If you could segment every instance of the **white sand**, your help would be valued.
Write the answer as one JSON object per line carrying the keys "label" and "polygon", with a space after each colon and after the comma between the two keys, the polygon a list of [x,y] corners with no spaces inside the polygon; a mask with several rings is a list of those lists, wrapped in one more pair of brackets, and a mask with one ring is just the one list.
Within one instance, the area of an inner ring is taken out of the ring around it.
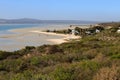
{"label": "white sand", "polygon": [[42,34],[51,35],[60,36],[64,36],[64,38],[58,39],[47,39],[47,41],[50,41],[54,43],[59,44],[66,42],[67,42],[71,39],[77,39],[81,37],[79,36],[72,35],[66,34],[68,35],[62,34],[61,34],[49,32],[36,31],[30,31],[30,32]]}
{"label": "white sand", "polygon": [[[72,39],[77,39],[81,37],[79,36],[70,35],[66,34],[68,35],[62,34],[58,34],[50,32],[42,32],[48,29],[44,28],[45,29],[36,28],[22,28],[24,29],[20,29],[8,30],[17,34],[12,34],[1,36],[0,37],[0,46],[1,46],[0,48],[1,50],[12,51],[24,48],[26,46],[39,46],[45,44],[60,44],[66,42],[67,42]],[[54,29],[58,30],[60,29],[54,28],[53,27],[53,31]],[[61,27],[60,31],[62,29]],[[67,27],[66,29],[68,29]]]}
{"label": "white sand", "polygon": [[61,34],[57,34],[52,32],[48,32],[38,31],[30,31],[30,32],[42,34],[50,35],[63,36],[65,37],[69,35]]}
{"label": "white sand", "polygon": [[67,42],[72,39],[76,39],[81,38],[80,36],[76,36],[69,34],[61,34],[50,32],[43,32],[46,30],[61,30],[70,28],[68,27],[63,27],[65,28],[59,27],[51,27],[53,28],[49,27],[45,28],[41,28],[35,27],[37,28],[29,28],[17,29],[11,30],[9,31],[16,32],[20,32],[25,34],[28,33],[34,33],[41,34],[48,35],[52,36],[50,35],[55,36],[60,36],[65,38],[55,39],[47,39],[47,41],[53,42],[55,44],[60,44],[66,42]]}

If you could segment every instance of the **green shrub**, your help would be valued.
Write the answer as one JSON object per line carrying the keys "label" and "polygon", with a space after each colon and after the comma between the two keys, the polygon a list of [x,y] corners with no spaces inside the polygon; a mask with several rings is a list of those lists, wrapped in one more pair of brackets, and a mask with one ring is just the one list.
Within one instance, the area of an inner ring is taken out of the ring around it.
{"label": "green shrub", "polygon": [[93,80],[120,80],[120,67],[112,66],[111,68],[107,67],[101,68],[98,72],[93,78]]}
{"label": "green shrub", "polygon": [[73,80],[84,80],[82,79],[87,80],[92,80],[92,76],[93,76],[95,72],[96,74],[96,71],[100,68],[100,64],[96,63],[97,62],[87,60],[83,60],[83,61],[75,63],[74,63],[70,66],[70,70],[71,70],[73,74],[72,75]]}
{"label": "green shrub", "polygon": [[71,72],[68,70],[62,67],[57,67],[51,74],[51,75],[53,79],[54,80],[73,80],[72,77],[72,72]]}
{"label": "green shrub", "polygon": [[40,58],[38,57],[32,57],[30,60],[30,64],[38,66],[40,63]]}
{"label": "green shrub", "polygon": [[112,55],[111,58],[114,59],[120,59],[120,54],[114,54],[116,55]]}

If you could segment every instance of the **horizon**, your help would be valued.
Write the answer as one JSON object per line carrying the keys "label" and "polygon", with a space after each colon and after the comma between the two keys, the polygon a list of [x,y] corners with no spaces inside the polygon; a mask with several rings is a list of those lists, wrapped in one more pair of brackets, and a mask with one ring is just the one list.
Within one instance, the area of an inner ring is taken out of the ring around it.
{"label": "horizon", "polygon": [[118,0],[103,0],[99,1],[93,0],[90,1],[86,0],[65,0],[57,0],[59,1],[54,0],[48,1],[50,0],[40,0],[42,1],[34,0],[23,0],[19,1],[13,0],[4,0],[0,1],[0,5],[1,5],[0,9],[1,11],[0,15],[0,19],[19,19],[28,18],[32,19],[47,20],[73,20],[88,21],[111,22],[115,22],[115,21],[119,22],[120,20],[120,16],[119,5],[120,1]]}
{"label": "horizon", "polygon": [[[40,20],[58,20],[65,21],[63,20],[68,21],[92,21],[90,20],[79,20],[75,19],[77,20],[73,19],[74,20],[70,19],[69,20],[65,19],[61,20],[63,19],[42,19],[30,18],[0,18],[0,19],[11,20],[16,20],[23,19],[27,19]],[[96,21],[95,20],[95,22],[96,22]]]}
{"label": "horizon", "polygon": [[95,21],[91,20],[81,20],[77,19],[79,20],[75,19],[77,20],[73,19],[74,20],[70,19],[69,20],[65,19],[42,19],[30,18],[0,18],[1,21],[2,19],[5,20],[14,20],[27,19],[40,20],[41,20],[45,21],[43,20],[48,21],[46,20],[51,21],[84,21],[97,22],[120,22],[120,21],[97,21],[93,20]]}

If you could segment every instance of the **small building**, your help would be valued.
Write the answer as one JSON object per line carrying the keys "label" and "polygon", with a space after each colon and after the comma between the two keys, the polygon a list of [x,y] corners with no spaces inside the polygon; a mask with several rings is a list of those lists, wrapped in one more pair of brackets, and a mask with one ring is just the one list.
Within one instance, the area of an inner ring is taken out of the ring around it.
{"label": "small building", "polygon": [[120,33],[120,30],[117,30],[117,33]]}
{"label": "small building", "polygon": [[73,34],[71,35],[79,34],[79,32],[74,29],[73,28],[71,32]]}
{"label": "small building", "polygon": [[120,26],[119,29],[118,28],[117,33],[120,33]]}
{"label": "small building", "polygon": [[100,30],[98,29],[95,30],[96,33],[100,33]]}

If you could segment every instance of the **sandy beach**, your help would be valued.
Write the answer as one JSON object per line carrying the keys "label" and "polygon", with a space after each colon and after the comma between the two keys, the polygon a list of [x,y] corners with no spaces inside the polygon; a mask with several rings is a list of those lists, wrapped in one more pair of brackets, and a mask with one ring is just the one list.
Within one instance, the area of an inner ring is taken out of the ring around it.
{"label": "sandy beach", "polygon": [[47,39],[47,41],[50,41],[56,44],[60,44],[66,42],[67,42],[71,39],[77,39],[81,37],[79,36],[72,35],[70,34],[71,35],[67,34],[66,35],[64,34],[58,34],[50,32],[37,31],[30,31],[30,32],[42,34],[50,35],[59,36],[63,36],[65,38],[57,39]]}
{"label": "sandy beach", "polygon": [[[10,51],[18,50],[24,48],[26,46],[38,46],[46,44],[50,44],[51,45],[56,44],[60,44],[66,42],[67,42],[72,39],[76,39],[80,38],[80,36],[76,36],[68,34],[67,35],[63,34],[58,34],[50,32],[45,32],[43,31],[50,29],[48,28],[50,27],[46,28],[41,28],[35,27],[37,28],[28,28],[16,29],[10,30],[8,31],[12,32],[16,34],[12,34],[1,36],[0,35],[0,40],[3,40],[1,41],[0,42],[0,46],[2,46],[2,48],[0,47],[1,50]],[[58,28],[52,27],[54,28],[49,28],[52,30],[53,30],[56,29],[54,30],[68,29],[67,27],[63,28]],[[8,42],[5,44],[3,44],[4,41]]]}

